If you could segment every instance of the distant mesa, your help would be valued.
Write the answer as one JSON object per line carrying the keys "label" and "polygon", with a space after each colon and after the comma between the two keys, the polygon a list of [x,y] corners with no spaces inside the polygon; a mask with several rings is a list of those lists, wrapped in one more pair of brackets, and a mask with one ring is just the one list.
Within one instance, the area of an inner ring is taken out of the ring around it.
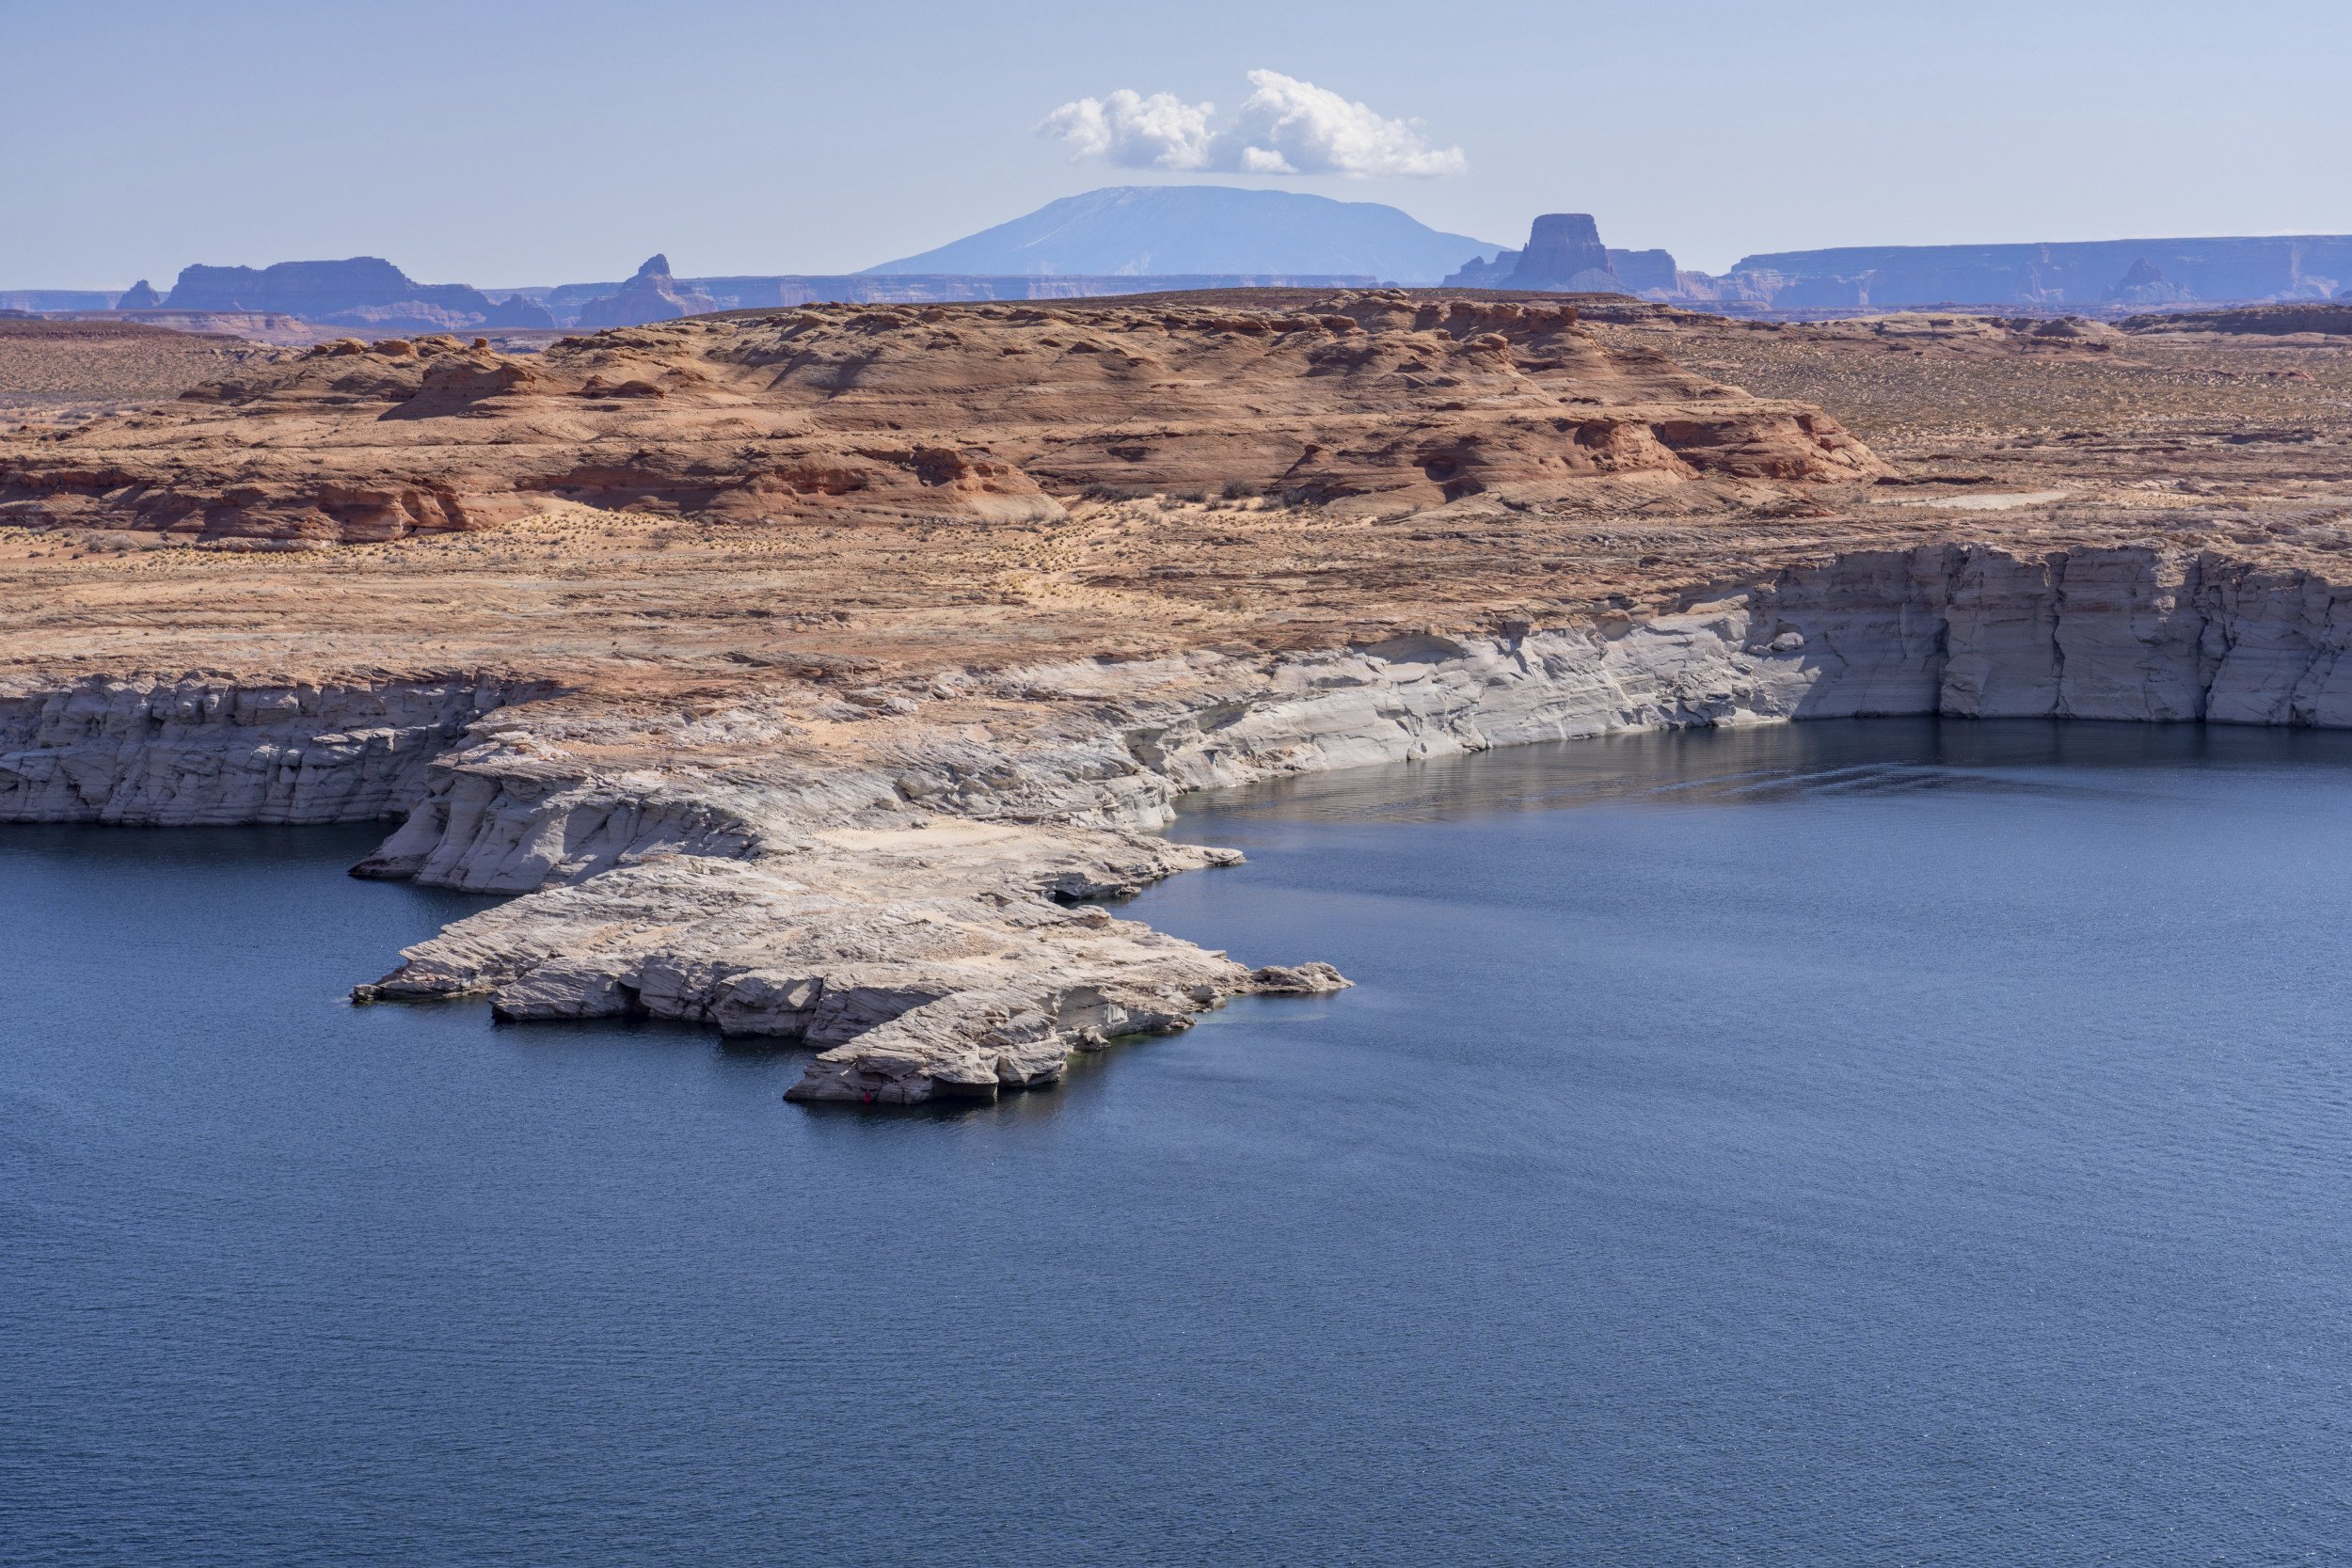
{"label": "distant mesa", "polygon": [[1527,245],[1520,250],[1502,250],[1490,258],[1475,257],[1443,279],[1451,287],[1554,292],[1636,293],[1661,300],[1684,297],[1675,257],[1663,249],[1630,250],[1610,249],[1603,245],[1594,216],[1584,214],[1544,214],[1534,220]]}
{"label": "distant mesa", "polygon": [[2033,244],[1858,247],[1750,255],[1721,278],[1706,278],[1694,298],[1754,301],[1778,308],[1829,305],[1879,310],[1941,304],[2009,305],[2048,309],[2115,304],[2283,302],[2328,299],[2352,279],[2352,235],[2179,238]]}
{"label": "distant mesa", "polygon": [[1394,207],[1370,202],[1346,202],[1304,193],[1190,184],[1109,187],[1053,201],[1034,212],[930,250],[871,266],[863,275],[1090,276],[1251,275],[1352,277],[1400,284],[1432,284],[1457,267],[1465,254],[1499,248],[1470,237],[1433,230]]}
{"label": "distant mesa", "polygon": [[468,285],[420,285],[382,258],[361,257],[337,261],[285,261],[262,268],[195,265],[183,269],[163,307],[177,310],[272,312],[291,315],[314,324],[385,335],[461,331],[473,328],[552,328],[556,322],[545,309],[526,299],[495,300]]}
{"label": "distant mesa", "polygon": [[585,329],[600,329],[648,324],[718,310],[721,307],[712,295],[690,285],[681,285],[672,275],[667,256],[657,252],[613,294],[585,301],[573,325]]}
{"label": "distant mesa", "polygon": [[627,326],[722,310],[786,308],[817,303],[905,304],[1051,300],[1216,289],[1291,287],[1327,291],[1386,284],[1556,293],[1610,292],[1732,314],[1842,316],[1948,307],[2092,313],[2352,299],[2352,235],[2127,240],[2055,244],[1869,246],[1749,254],[1721,276],[1683,268],[1668,249],[1610,247],[1594,214],[1564,211],[1538,215],[1518,249],[1430,228],[1394,207],[1285,191],[1180,184],[1110,187],[1074,196],[940,246],[850,274],[675,277],[666,255],[655,254],[628,279],[490,290],[417,282],[381,257],[281,262],[264,267],[190,265],[165,297],[143,279],[130,291],[0,291],[0,309],[51,314],[172,313],[183,330],[278,332],[299,343],[323,331],[371,338]]}
{"label": "distant mesa", "polygon": [[1587,214],[1552,214],[1536,218],[1525,248],[1473,256],[1443,279],[1451,287],[1539,291],[1618,290],[1654,301],[1739,310],[1858,312],[1963,305],[2065,309],[2094,306],[2167,306],[2186,303],[2288,302],[2352,297],[2352,235],[2143,240],[2017,245],[1856,247],[1749,255],[1721,277],[1681,269],[1667,251],[1602,248],[1597,226]]}

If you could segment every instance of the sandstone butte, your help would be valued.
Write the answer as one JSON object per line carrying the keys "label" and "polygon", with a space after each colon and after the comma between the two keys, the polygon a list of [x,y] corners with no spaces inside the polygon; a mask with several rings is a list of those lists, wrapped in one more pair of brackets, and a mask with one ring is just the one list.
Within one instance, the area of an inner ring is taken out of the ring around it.
{"label": "sandstone butte", "polygon": [[516,895],[408,951],[360,1000],[482,996],[515,1019],[644,1011],[812,1047],[797,1099],[898,1104],[1052,1083],[1074,1050],[1175,1028],[1235,992],[1325,993],[1346,983],[1305,951],[1234,961],[1085,903],[1235,857],[1155,837],[1183,791],[1299,772],[1647,727],[1888,713],[2352,724],[2352,348],[2342,339],[1913,315],[1806,326],[1741,324],[1608,298],[1259,291],[1033,306],[828,307],[706,316],[566,340],[533,356],[441,338],[254,353],[169,398],[63,388],[0,449],[0,818],[129,823],[396,821],[358,873]]}

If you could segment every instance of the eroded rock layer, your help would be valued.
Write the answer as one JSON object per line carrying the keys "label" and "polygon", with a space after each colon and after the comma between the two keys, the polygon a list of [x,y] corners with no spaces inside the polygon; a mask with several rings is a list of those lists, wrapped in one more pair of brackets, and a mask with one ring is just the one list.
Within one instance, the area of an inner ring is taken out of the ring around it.
{"label": "eroded rock layer", "polygon": [[[408,952],[370,998],[479,996],[516,1020],[638,1011],[803,1042],[813,1053],[799,1098],[896,1104],[1052,1083],[1071,1051],[1184,1022],[1239,990],[1311,995],[1343,983],[1302,952],[1209,954],[1076,902],[1225,859],[1151,837],[1185,789],[1637,727],[1888,713],[2346,724],[2352,358],[2323,341],[2138,336],[1938,316],[1779,331],[1642,310],[1379,294],[1136,302],[1083,310],[799,311],[610,333],[529,362],[433,341],[260,366],[170,406],[0,438],[13,508],[0,536],[0,816],[110,821],[385,820],[393,830],[358,872],[514,895]],[[1809,409],[1819,392],[1853,417],[1875,456]],[[1667,352],[1783,396],[1764,399],[1674,368]]]}
{"label": "eroded rock layer", "polygon": [[149,414],[0,446],[0,521],[130,528],[198,537],[357,542],[489,527],[551,500],[746,520],[837,513],[1012,520],[1060,515],[1062,501],[1090,490],[1269,493],[1396,511],[1482,494],[1528,501],[1555,498],[1596,477],[1630,474],[1738,484],[1867,479],[1884,468],[1818,406],[1756,398],[1685,372],[1651,350],[1609,347],[1580,327],[1574,304],[1435,301],[1374,291],[1265,309],[1197,303],[898,309],[818,307],[630,327],[515,357],[447,338],[335,344],[197,391]]}

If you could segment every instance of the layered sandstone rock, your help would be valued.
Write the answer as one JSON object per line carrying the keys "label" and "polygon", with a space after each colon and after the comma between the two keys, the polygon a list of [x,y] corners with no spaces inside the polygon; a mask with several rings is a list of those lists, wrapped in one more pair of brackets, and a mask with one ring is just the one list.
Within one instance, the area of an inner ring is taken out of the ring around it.
{"label": "layered sandstone rock", "polygon": [[1063,307],[814,308],[624,329],[516,358],[446,338],[341,344],[189,394],[170,409],[0,444],[0,522],[158,530],[177,536],[355,542],[491,527],[553,499],[603,508],[743,519],[848,515],[1017,520],[1059,516],[1064,501],[1086,493],[1262,492],[1371,512],[1430,507],[1473,496],[1523,504],[1570,500],[1597,482],[1629,474],[1751,489],[1869,479],[1884,467],[1819,407],[1747,396],[1639,349],[1610,348],[1581,327],[1574,305],[1451,301],[1376,291],[1246,310],[1209,298]]}

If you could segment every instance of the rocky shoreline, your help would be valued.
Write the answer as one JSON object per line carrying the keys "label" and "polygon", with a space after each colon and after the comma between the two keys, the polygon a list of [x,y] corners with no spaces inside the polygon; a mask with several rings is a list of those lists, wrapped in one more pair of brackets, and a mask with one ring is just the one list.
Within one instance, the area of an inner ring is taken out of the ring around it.
{"label": "rocky shoreline", "polygon": [[2040,717],[2352,727],[2352,585],[2203,552],[2122,548],[2030,553],[1936,545],[1842,555],[1753,584],[1689,594],[1671,614],[1407,637],[1295,652],[1216,652],[933,673],[865,687],[787,680],[704,711],[656,710],[570,695],[549,683],[455,676],[275,688],[199,678],[99,680],[0,692],[0,820],[175,824],[402,819],[356,873],[516,895],[419,944],[358,999],[482,997],[514,1020],[644,1013],[809,1044],[817,1052],[793,1099],[891,1104],[992,1095],[1057,1080],[1071,1054],[1121,1036],[1170,1032],[1236,993],[1322,993],[1347,982],[1312,961],[1255,968],[1073,902],[1239,858],[1156,838],[1182,793],[1280,776],[1633,730],[1866,715]]}

